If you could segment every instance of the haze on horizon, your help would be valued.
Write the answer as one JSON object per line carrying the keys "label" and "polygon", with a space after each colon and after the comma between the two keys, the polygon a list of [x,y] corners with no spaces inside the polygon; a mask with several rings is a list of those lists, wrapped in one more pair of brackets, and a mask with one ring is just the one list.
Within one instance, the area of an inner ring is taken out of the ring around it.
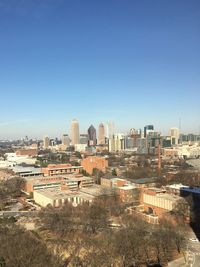
{"label": "haze on horizon", "polygon": [[0,139],[23,137],[27,135],[31,137],[41,137],[46,134],[53,137],[69,132],[71,120],[76,117],[80,124],[80,132],[86,132],[91,123],[97,127],[100,122],[114,121],[118,130],[126,132],[131,128],[142,128],[147,124],[154,124],[156,129],[167,135],[170,127],[179,126],[180,118],[182,132],[190,132],[199,133],[200,129],[200,33],[200,2],[196,0],[189,1],[185,0],[154,1],[142,0],[130,1],[108,0],[96,1],[88,0],[82,1],[46,0],[34,1],[0,0],[0,89],[1,95],[0,116]]}

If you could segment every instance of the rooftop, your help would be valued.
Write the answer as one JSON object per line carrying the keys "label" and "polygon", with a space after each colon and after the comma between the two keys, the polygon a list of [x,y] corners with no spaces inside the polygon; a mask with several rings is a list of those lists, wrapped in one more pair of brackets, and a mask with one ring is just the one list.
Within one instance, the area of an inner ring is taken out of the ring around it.
{"label": "rooftop", "polygon": [[103,195],[113,195],[113,190],[112,190],[108,188],[103,188],[102,186],[94,184],[95,185],[93,185],[90,187],[85,188],[81,188],[80,191],[81,192],[91,195],[94,197],[97,197]]}
{"label": "rooftop", "polygon": [[132,190],[137,188],[133,185],[125,185],[121,187],[118,187],[118,189],[125,190]]}
{"label": "rooftop", "polygon": [[76,197],[84,198],[84,200],[89,200],[93,199],[93,196],[89,195],[79,191],[63,190],[62,190],[59,188],[51,188],[47,189],[41,189],[34,191],[41,194],[44,196],[53,200],[60,199],[65,199],[69,198]]}
{"label": "rooftop", "polygon": [[166,188],[176,189],[187,188],[189,187],[181,184],[173,184],[171,185],[167,185]]}
{"label": "rooftop", "polygon": [[90,177],[82,176],[82,177],[71,174],[70,175],[66,175],[50,176],[44,176],[34,177],[29,177],[25,178],[27,182],[34,184],[34,185],[40,183],[46,183],[61,182],[61,181],[65,182],[70,181],[74,182],[83,181],[91,181],[92,178]]}
{"label": "rooftop", "polygon": [[187,191],[188,192],[200,194],[200,188],[198,187],[184,187],[186,188],[181,188],[181,191]]}
{"label": "rooftop", "polygon": [[141,184],[152,183],[156,181],[157,177],[151,177],[147,178],[142,178],[133,180],[132,183]]}

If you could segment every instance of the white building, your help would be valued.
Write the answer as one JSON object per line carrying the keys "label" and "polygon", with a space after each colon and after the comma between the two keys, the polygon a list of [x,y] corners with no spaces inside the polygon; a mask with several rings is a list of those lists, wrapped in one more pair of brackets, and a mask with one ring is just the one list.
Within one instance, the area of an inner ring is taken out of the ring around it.
{"label": "white building", "polygon": [[174,127],[175,128],[170,128],[171,143],[173,145],[178,145],[179,141],[180,132],[179,129]]}
{"label": "white building", "polygon": [[85,152],[86,150],[87,144],[75,144],[75,151],[80,152]]}
{"label": "white building", "polygon": [[125,149],[125,138],[124,134],[119,133],[117,134],[112,135],[111,139],[110,137],[109,140],[109,152],[114,152],[121,151]]}
{"label": "white building", "polygon": [[6,156],[6,160],[4,160],[0,161],[0,168],[3,168],[12,167],[18,164],[24,163],[29,164],[35,164],[36,160],[36,158],[34,158],[27,156],[17,156],[16,153],[6,153],[5,156]]}

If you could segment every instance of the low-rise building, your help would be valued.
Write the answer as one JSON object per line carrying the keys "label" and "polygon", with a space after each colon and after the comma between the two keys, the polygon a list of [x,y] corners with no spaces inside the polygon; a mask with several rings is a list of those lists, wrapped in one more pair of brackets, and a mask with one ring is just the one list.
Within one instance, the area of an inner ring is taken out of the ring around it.
{"label": "low-rise building", "polygon": [[133,201],[134,197],[134,191],[136,188],[135,186],[131,184],[128,180],[119,178],[113,178],[109,179],[109,178],[102,177],[101,180],[101,186],[105,187],[106,188],[111,188],[115,190],[115,191],[119,196],[121,201],[124,202],[129,203]]}
{"label": "low-rise building", "polygon": [[148,178],[144,178],[134,179],[132,182],[133,185],[138,188],[153,187],[155,186],[156,180],[158,178],[154,177],[146,177]]}
{"label": "low-rise building", "polygon": [[28,193],[32,193],[34,190],[60,187],[61,185],[66,187],[67,189],[72,190],[76,190],[80,188],[89,187],[93,185],[94,183],[93,179],[91,177],[87,177],[80,175],[64,175],[62,176],[56,176],[42,177],[28,178],[26,179],[25,190]]}
{"label": "low-rise building", "polygon": [[49,164],[46,168],[42,168],[42,172],[44,175],[45,176],[51,176],[62,175],[74,173],[78,173],[83,169],[82,166],[73,166],[70,164]]}
{"label": "low-rise building", "polygon": [[181,184],[171,184],[173,185],[168,185],[165,187],[167,192],[168,193],[178,195],[180,195],[180,192],[182,188],[187,188],[189,187]]}
{"label": "low-rise building", "polygon": [[114,193],[110,190],[103,190],[101,186],[95,185],[90,186],[92,187],[83,187],[79,188],[76,190],[71,190],[64,186],[61,186],[53,188],[34,190],[33,194],[34,200],[36,203],[43,207],[46,207],[47,205],[51,205],[54,207],[59,207],[66,203],[67,202],[69,202],[76,206],[84,202],[86,202],[91,203],[94,199],[101,198],[105,196],[109,197],[113,197]]}
{"label": "low-rise building", "polygon": [[59,207],[68,202],[72,203],[75,206],[83,202],[92,202],[92,201],[94,197],[90,195],[79,192],[68,190],[62,190],[59,188],[48,188],[50,189],[45,189],[35,190],[34,193],[34,201],[38,204],[43,207],[45,207],[48,205],[50,205],[54,207]]}
{"label": "low-rise building", "polygon": [[157,188],[151,188],[144,190],[142,193],[142,204],[143,204],[146,211],[150,214],[154,214],[159,216],[167,212],[169,212],[178,208],[179,203],[183,204],[183,202],[184,202],[186,206],[187,203],[182,200],[184,199],[178,196],[174,195],[172,195],[167,193],[166,194],[164,190]]}
{"label": "low-rise building", "polygon": [[25,156],[34,157],[38,155],[38,149],[34,149],[32,148],[30,149],[18,149],[16,152],[16,156]]}

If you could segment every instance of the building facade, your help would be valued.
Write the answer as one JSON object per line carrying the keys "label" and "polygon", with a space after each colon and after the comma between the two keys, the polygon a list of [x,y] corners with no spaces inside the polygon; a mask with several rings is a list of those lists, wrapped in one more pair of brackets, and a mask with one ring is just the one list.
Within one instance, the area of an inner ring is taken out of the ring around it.
{"label": "building facade", "polygon": [[80,140],[79,131],[79,124],[77,120],[75,118],[71,123],[71,143],[74,147],[75,144],[79,144]]}
{"label": "building facade", "polygon": [[81,165],[85,171],[91,175],[93,173],[93,169],[97,169],[103,172],[105,172],[107,167],[108,167],[108,160],[104,158],[95,156],[91,156],[86,158],[81,161]]}
{"label": "building facade", "polygon": [[102,123],[99,124],[99,128],[98,143],[100,145],[105,145],[105,131],[104,124]]}
{"label": "building facade", "polygon": [[96,130],[92,124],[88,129],[88,146],[96,146],[97,144]]}

